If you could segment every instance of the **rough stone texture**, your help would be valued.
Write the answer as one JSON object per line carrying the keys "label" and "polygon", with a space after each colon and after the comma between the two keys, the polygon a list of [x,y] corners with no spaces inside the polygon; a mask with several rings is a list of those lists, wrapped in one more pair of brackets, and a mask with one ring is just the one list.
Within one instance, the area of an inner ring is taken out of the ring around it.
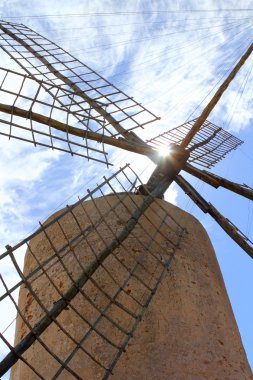
{"label": "rough stone texture", "polygon": [[[112,379],[119,380],[163,380],[172,379],[201,380],[205,379],[216,380],[234,380],[253,379],[242,344],[215,255],[209,239],[201,224],[191,215],[159,199],[157,205],[161,205],[187,228],[188,233],[182,241],[171,266],[144,316],[127,349],[114,369]],[[35,343],[23,356],[47,379],[52,379],[60,365],[42,347],[39,343]],[[43,341],[63,360],[74,347],[74,343],[61,332],[58,326],[53,324],[42,336]],[[91,380],[100,379],[102,372],[80,349],[69,364],[83,379]],[[82,272],[78,259],[85,265],[92,255],[87,244],[82,241],[74,247],[78,260],[72,254],[63,258],[64,265],[71,269],[74,279]],[[20,292],[19,304],[29,322],[33,325],[45,314],[25,287]],[[31,285],[47,308],[60,297],[45,275],[41,275]],[[63,312],[58,320],[72,336],[78,339],[88,327],[71,309]],[[111,353],[110,349],[100,337],[92,333],[85,346],[105,364]],[[62,264],[58,263],[46,270],[60,290],[65,291],[71,284],[70,278],[66,275]],[[41,233],[31,243],[32,251],[36,253],[37,260],[42,260],[52,255],[52,249]],[[39,378],[26,365],[19,361],[12,371],[12,380],[34,380]],[[88,318],[93,319],[97,316],[96,312],[80,294],[74,300],[73,305]],[[104,320],[98,326],[108,336],[112,336],[115,342],[119,343],[123,337],[108,321]],[[117,217],[110,215],[110,224],[115,231],[120,230],[128,218],[121,207]],[[104,306],[105,300],[101,295],[90,283],[84,289],[99,306]],[[94,278],[108,290],[113,292],[113,283],[103,271],[99,271]],[[64,239],[58,227],[52,227],[50,235],[55,245],[59,247]],[[29,331],[22,320],[17,318],[16,343]],[[106,212],[108,199],[111,205],[117,200],[113,195],[105,199],[100,198],[95,202],[102,213]],[[67,217],[62,221],[69,237],[73,236],[76,228],[73,218]],[[106,265],[115,270],[115,275],[120,281],[123,274],[113,257],[108,257]],[[125,316],[119,310],[111,309],[109,315],[129,327],[129,320],[124,320]],[[28,251],[25,262],[25,274],[29,273],[36,265],[34,258]],[[156,216],[162,210],[155,205],[147,214],[157,226],[160,222]],[[140,252],[141,246],[134,240],[127,241],[127,249],[134,254]],[[91,201],[87,202],[84,207],[94,220],[99,217]],[[89,243],[98,251],[104,246],[94,233]],[[75,214],[81,218],[83,225],[89,226],[89,222],[80,206]],[[105,241],[110,241],[111,237],[107,228],[103,225],[102,230]],[[64,370],[58,378],[67,380],[75,378]],[[153,261],[149,258],[146,263],[153,274],[155,270]],[[158,238],[165,252],[167,243],[159,234]],[[116,254],[127,259],[126,251],[118,249]],[[128,291],[136,292],[138,284],[133,282]],[[130,307],[135,307],[122,295],[121,301]],[[136,229],[140,239],[145,239],[142,230]],[[134,196],[138,203],[142,201],[143,196]]]}

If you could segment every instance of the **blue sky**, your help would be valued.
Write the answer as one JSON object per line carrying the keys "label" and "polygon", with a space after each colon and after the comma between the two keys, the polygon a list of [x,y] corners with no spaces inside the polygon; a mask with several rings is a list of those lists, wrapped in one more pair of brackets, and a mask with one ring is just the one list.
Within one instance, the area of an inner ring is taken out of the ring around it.
{"label": "blue sky", "polygon": [[[23,23],[54,41],[154,112],[162,119],[139,133],[145,139],[172,128],[198,116],[220,82],[252,40],[252,25],[253,1],[241,1],[239,10],[237,1],[180,1],[173,5],[166,1],[87,1],[26,1],[26,7],[22,1],[3,0],[0,5],[1,18],[10,21]],[[87,188],[92,188],[102,176],[129,162],[142,174],[143,182],[152,169],[147,159],[139,159],[127,152],[108,149],[115,168],[106,170],[102,164],[88,163],[83,159],[31,146],[12,140],[1,138],[0,181],[0,242],[3,251],[5,244],[14,244],[37,227],[38,220],[43,220],[54,211],[75,200],[77,195],[82,195]],[[167,199],[198,217],[207,230],[215,249],[248,358],[253,367],[253,329],[251,319],[253,308],[252,298],[253,280],[253,262],[210,218],[199,211],[175,185],[165,194]],[[253,135],[252,114],[253,104],[252,95],[253,59],[252,56],[208,119],[246,141],[243,145],[214,168],[213,172],[239,183],[245,183],[253,187],[253,155],[252,151]],[[253,209],[252,202],[226,190],[211,188],[194,178],[187,177],[208,201],[253,239]],[[1,52],[2,66],[14,69],[18,67]],[[2,331],[8,324],[4,318]]]}

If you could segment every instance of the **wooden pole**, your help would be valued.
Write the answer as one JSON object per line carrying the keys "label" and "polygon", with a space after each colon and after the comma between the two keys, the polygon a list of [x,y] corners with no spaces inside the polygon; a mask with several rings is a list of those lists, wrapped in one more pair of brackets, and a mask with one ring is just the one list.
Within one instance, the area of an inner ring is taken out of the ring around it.
{"label": "wooden pole", "polygon": [[68,133],[68,134],[98,142],[117,147],[125,150],[144,155],[153,157],[156,152],[155,148],[154,148],[143,142],[143,144],[131,142],[125,139],[121,138],[116,138],[109,136],[75,127],[69,125],[35,112],[29,111],[10,105],[2,104],[0,102],[0,111],[5,113],[21,117],[26,119],[29,118],[34,121],[42,124],[47,125],[59,131]]}
{"label": "wooden pole", "polygon": [[253,50],[253,44],[251,44],[246,52],[241,58],[234,68],[223,83],[219,88],[211,100],[205,108],[198,119],[197,120],[182,142],[181,145],[182,148],[186,148],[189,144],[195,135],[200,129],[204,122],[218,102],[222,95],[225,91],[238,72],[252,52]]}
{"label": "wooden pole", "polygon": [[192,175],[196,177],[215,188],[222,187],[227,189],[242,196],[251,200],[253,200],[253,190],[250,188],[228,180],[222,177],[215,175],[214,174],[210,172],[205,170],[201,170],[189,164],[186,164],[183,169],[183,170]]}
{"label": "wooden pole", "polygon": [[176,182],[183,190],[193,201],[204,213],[208,213],[235,242],[253,259],[253,247],[249,244],[248,244],[246,236],[242,234],[242,232],[232,223],[229,220],[219,213],[217,209],[210,203],[206,202],[204,198],[180,175],[178,175],[175,180]]}

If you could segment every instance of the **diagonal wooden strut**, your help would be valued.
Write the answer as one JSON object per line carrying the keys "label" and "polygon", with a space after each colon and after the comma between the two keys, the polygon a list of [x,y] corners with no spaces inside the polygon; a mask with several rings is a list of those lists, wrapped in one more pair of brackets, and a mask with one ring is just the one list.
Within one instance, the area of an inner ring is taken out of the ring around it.
{"label": "diagonal wooden strut", "polygon": [[[183,190],[193,201],[204,213],[208,213],[221,227],[253,260],[253,244],[235,225],[222,215],[219,212],[212,204],[207,202],[181,175],[178,175],[175,180],[176,182]],[[248,240],[252,245],[252,246],[247,243]]]}
{"label": "diagonal wooden strut", "polygon": [[195,135],[200,129],[202,125],[209,115],[218,102],[222,95],[225,91],[240,69],[246,61],[251,54],[253,50],[253,44],[251,44],[244,55],[241,58],[237,64],[220,87],[219,88],[211,100],[205,108],[198,119],[197,120],[192,128],[188,133],[182,142],[181,145],[182,148],[186,148],[188,146],[192,139]]}

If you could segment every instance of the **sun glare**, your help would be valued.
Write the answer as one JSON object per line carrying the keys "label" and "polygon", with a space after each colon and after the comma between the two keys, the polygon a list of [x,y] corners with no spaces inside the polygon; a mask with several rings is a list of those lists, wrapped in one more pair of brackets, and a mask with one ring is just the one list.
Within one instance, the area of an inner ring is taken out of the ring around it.
{"label": "sun glare", "polygon": [[169,147],[160,147],[158,150],[159,155],[163,157],[167,157],[166,156],[170,155],[171,151],[171,148]]}

